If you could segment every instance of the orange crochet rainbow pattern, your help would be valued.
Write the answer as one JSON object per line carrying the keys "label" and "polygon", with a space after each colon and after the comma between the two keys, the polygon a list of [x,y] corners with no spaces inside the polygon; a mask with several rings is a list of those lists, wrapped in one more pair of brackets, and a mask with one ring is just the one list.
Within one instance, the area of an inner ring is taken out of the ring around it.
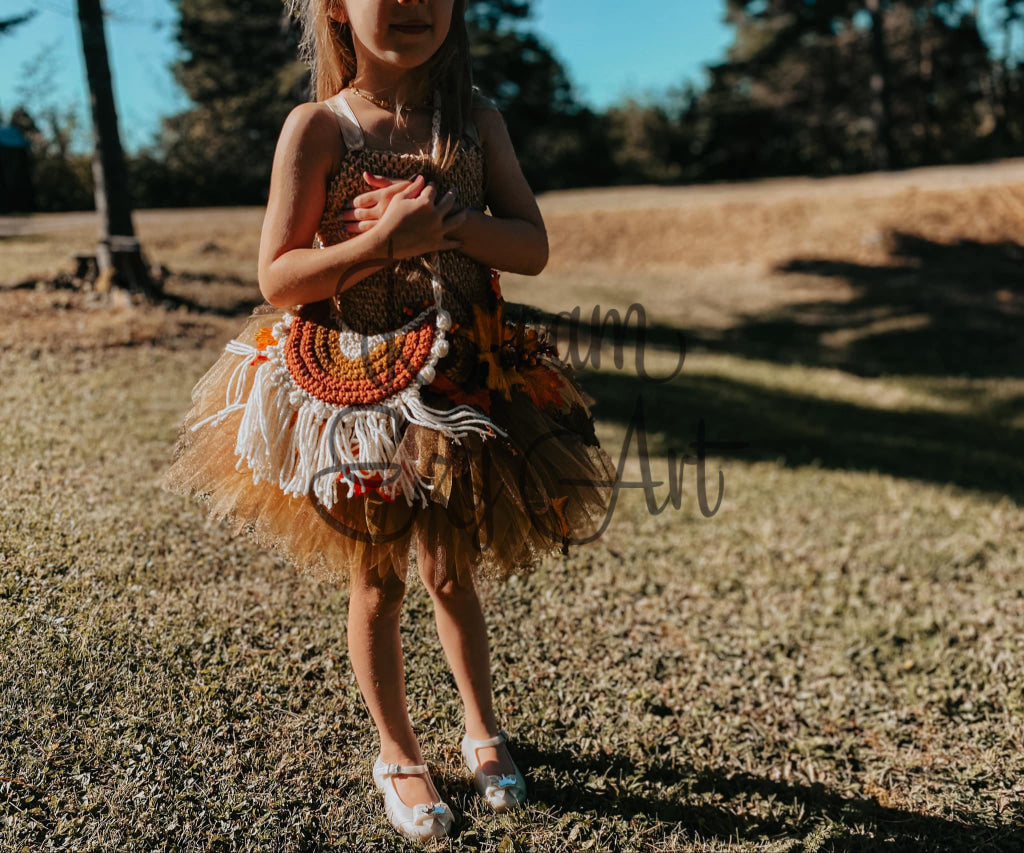
{"label": "orange crochet rainbow pattern", "polygon": [[[465,404],[441,410],[424,404],[419,388],[436,380],[435,364],[450,349],[445,333],[452,325],[450,314],[442,307],[442,290],[436,260],[430,269],[436,305],[427,307],[397,330],[371,335],[357,333],[331,314],[323,301],[285,313],[272,329],[260,329],[254,346],[232,339],[224,349],[239,357],[223,409],[191,426],[193,430],[219,423],[233,411],[243,410],[235,448],[239,466],[248,464],[255,482],[275,481],[285,494],[301,497],[312,491],[328,511],[337,499],[336,483],[347,483],[349,499],[371,489],[390,501],[403,494],[410,505],[418,499],[425,507],[431,483],[414,468],[395,457],[405,423],[414,423],[441,431],[456,441],[473,432],[489,436],[506,435],[485,413]],[[254,365],[251,390],[246,395],[247,375]]]}

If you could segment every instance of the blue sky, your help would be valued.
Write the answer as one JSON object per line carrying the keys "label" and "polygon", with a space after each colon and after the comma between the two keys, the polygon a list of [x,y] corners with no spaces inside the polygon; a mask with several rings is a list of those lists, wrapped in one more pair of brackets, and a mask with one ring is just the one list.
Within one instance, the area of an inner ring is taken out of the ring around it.
{"label": "blue sky", "polygon": [[[566,67],[583,100],[600,109],[628,93],[661,92],[688,79],[702,80],[703,64],[720,59],[731,40],[731,32],[721,21],[724,2],[715,0],[535,0],[532,27],[546,40]],[[167,69],[177,50],[172,40],[175,11],[169,0],[104,0],[108,15],[107,34],[123,143],[133,149],[150,141],[160,116],[183,110],[188,104]],[[0,0],[0,15],[9,16],[36,6],[38,15],[0,43],[0,110],[4,115],[19,102],[77,108],[84,124],[87,118],[87,100],[74,0]]]}
{"label": "blue sky", "polygon": [[[659,93],[686,80],[703,81],[703,65],[720,60],[732,39],[732,31],[722,22],[725,0],[535,0],[532,26],[553,48],[566,67],[583,100],[600,109],[627,94]],[[103,0],[108,14],[107,33],[123,142],[130,150],[150,142],[160,117],[187,108],[187,100],[167,70],[177,51],[172,38],[175,10],[170,0]],[[0,16],[12,15],[34,7],[40,9],[36,17],[0,42],[0,113],[5,114],[18,103],[75,108],[82,120],[81,146],[88,145],[87,103],[74,0],[0,0]],[[990,23],[995,0],[983,0],[983,23]]]}

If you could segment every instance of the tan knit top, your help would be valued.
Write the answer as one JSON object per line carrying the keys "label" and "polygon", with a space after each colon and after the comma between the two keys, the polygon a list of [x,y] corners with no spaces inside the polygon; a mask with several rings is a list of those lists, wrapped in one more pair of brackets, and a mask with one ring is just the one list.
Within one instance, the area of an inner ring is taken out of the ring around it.
{"label": "tan knit top", "polygon": [[[365,144],[364,133],[350,105],[340,93],[325,101],[338,117],[347,151],[337,172],[328,179],[326,201],[314,243],[315,247],[333,245],[349,237],[344,232],[341,208],[353,198],[372,189],[361,176],[364,170],[391,178],[410,179],[419,174],[436,185],[439,197],[450,189],[454,191],[456,208],[467,205],[482,211],[484,207],[484,155],[475,129],[471,124],[465,133],[457,157],[445,174],[439,174],[426,153],[400,153],[369,147]],[[434,301],[429,274],[419,256],[395,262],[344,290],[338,297],[338,306],[344,323],[361,334],[375,334],[398,328]],[[443,307],[451,314],[453,323],[468,324],[472,321],[472,304],[482,304],[490,285],[490,268],[455,250],[439,252],[440,275],[443,286]]]}

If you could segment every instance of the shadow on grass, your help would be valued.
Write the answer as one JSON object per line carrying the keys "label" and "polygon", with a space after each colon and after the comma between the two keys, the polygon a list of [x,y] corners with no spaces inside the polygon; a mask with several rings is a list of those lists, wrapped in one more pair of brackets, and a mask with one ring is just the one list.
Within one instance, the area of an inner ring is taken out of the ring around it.
{"label": "shadow on grass", "polygon": [[165,288],[160,300],[164,309],[173,310],[183,307],[194,313],[227,317],[245,317],[264,302],[257,282],[243,277],[219,274],[195,273],[174,271],[173,278],[188,285],[203,284],[216,284],[239,288],[239,294],[222,295],[217,299],[212,299],[204,292],[202,302],[183,293],[175,293]]}
{"label": "shadow on grass", "polygon": [[[655,759],[639,774],[635,762],[619,756],[580,756],[569,750],[541,751],[520,738],[518,752],[525,764],[534,767],[546,765],[566,777],[566,785],[556,785],[542,779],[528,779],[531,800],[549,807],[554,811],[593,811],[600,815],[616,814],[626,819],[640,815],[724,840],[762,842],[768,837],[810,835],[823,820],[839,825],[824,849],[835,851],[874,851],[887,842],[898,851],[1018,851],[1024,848],[1024,827],[995,828],[973,821],[970,816],[959,815],[951,819],[879,805],[875,800],[850,798],[831,793],[820,783],[809,785],[775,781],[752,774],[669,766]],[[649,790],[653,787],[685,789],[687,793],[667,795],[644,793],[629,794],[596,790],[586,785],[586,779],[627,779]],[[800,818],[760,817],[740,813],[751,794],[770,799],[779,806],[791,806]],[[728,803],[712,805],[686,802],[712,793],[736,802],[737,812],[730,809]],[[856,826],[860,835],[852,836],[847,830]]]}
{"label": "shadow on grass", "polygon": [[[791,467],[813,464],[834,469],[869,471],[1005,495],[1024,506],[1024,461],[1018,449],[1024,444],[1024,431],[999,423],[999,419],[1024,410],[1024,400],[1004,401],[996,408],[966,415],[921,411],[888,411],[766,388],[724,377],[687,374],[685,368],[667,384],[647,383],[629,374],[581,372],[576,375],[583,387],[599,402],[592,408],[595,419],[634,427],[627,447],[605,447],[616,465],[623,456],[640,457],[639,433],[645,432],[649,455],[695,454],[699,422],[704,421],[705,442],[733,442],[742,445],[734,449],[709,446],[708,455],[752,461],[779,461]],[[709,502],[715,505],[717,473],[708,470]],[[667,483],[668,472],[652,465],[653,478]],[[684,473],[683,486],[688,487],[693,470]],[[657,493],[665,495],[665,485]]]}
{"label": "shadow on grass", "polygon": [[[170,288],[165,282],[155,304],[164,310],[173,311],[183,308],[198,315],[240,318],[248,316],[252,310],[264,302],[257,281],[234,275],[183,272],[173,272]],[[63,273],[49,280],[32,278],[5,285],[0,283],[0,292],[19,290],[35,290],[42,282],[48,289],[79,292],[85,294],[91,293],[91,286],[83,287],[78,280]],[[175,290],[175,284],[182,284],[187,288],[192,287],[200,294],[200,298]],[[218,286],[216,296],[200,287],[214,285]]]}
{"label": "shadow on grass", "polygon": [[863,376],[903,373],[936,376],[981,377],[1024,377],[1024,284],[1020,275],[1024,247],[1014,242],[990,244],[967,240],[945,245],[896,230],[886,237],[893,264],[874,266],[817,258],[795,259],[778,268],[780,272],[843,280],[853,286],[856,296],[848,302],[819,301],[789,305],[767,316],[749,317],[707,346],[757,358],[832,367]]}
{"label": "shadow on grass", "polygon": [[[890,265],[872,266],[822,258],[794,259],[778,268],[779,272],[842,280],[853,286],[856,295],[849,301],[820,300],[787,305],[775,311],[741,316],[734,326],[724,331],[685,330],[689,346],[780,363],[830,367],[865,377],[901,373],[935,376],[992,377],[1024,377],[1024,280],[1021,276],[1024,247],[1014,242],[989,244],[966,240],[944,245],[908,233],[894,232],[885,236],[893,261]],[[676,349],[678,329],[655,324],[646,329],[648,346]],[[525,313],[553,322],[556,316],[525,308]],[[628,331],[626,341],[635,341],[635,330]],[[588,329],[590,316],[581,318]]]}

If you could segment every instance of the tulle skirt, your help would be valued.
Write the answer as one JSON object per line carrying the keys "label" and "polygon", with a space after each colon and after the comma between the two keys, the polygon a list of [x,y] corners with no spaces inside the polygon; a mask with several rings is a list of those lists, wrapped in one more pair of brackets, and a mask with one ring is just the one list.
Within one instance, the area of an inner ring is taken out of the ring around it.
{"label": "tulle skirt", "polygon": [[[210,422],[238,390],[238,356],[225,351],[192,389],[191,406],[179,428],[172,461],[162,474],[161,485],[170,492],[200,498],[212,519],[229,523],[234,535],[248,535],[255,543],[284,557],[297,570],[343,586],[361,572],[374,571],[383,579],[389,572],[406,582],[410,557],[430,565],[433,582],[507,579],[511,574],[531,572],[541,558],[594,540],[603,526],[617,472],[595,437],[590,407],[595,403],[574,380],[571,367],[555,358],[547,383],[560,385],[562,406],[536,404],[523,392],[510,398],[492,393],[488,415],[506,436],[468,433],[457,440],[441,431],[410,422],[404,425],[396,456],[408,460],[432,487],[426,505],[388,498],[371,489],[347,498],[348,487],[341,483],[336,500],[329,509],[310,492],[305,498],[286,494],[275,482],[257,481],[234,449],[243,411],[235,410],[215,424]],[[235,340],[254,346],[261,332],[280,320],[284,310],[265,304],[253,311]],[[445,375],[423,389],[424,398],[453,387]]]}

